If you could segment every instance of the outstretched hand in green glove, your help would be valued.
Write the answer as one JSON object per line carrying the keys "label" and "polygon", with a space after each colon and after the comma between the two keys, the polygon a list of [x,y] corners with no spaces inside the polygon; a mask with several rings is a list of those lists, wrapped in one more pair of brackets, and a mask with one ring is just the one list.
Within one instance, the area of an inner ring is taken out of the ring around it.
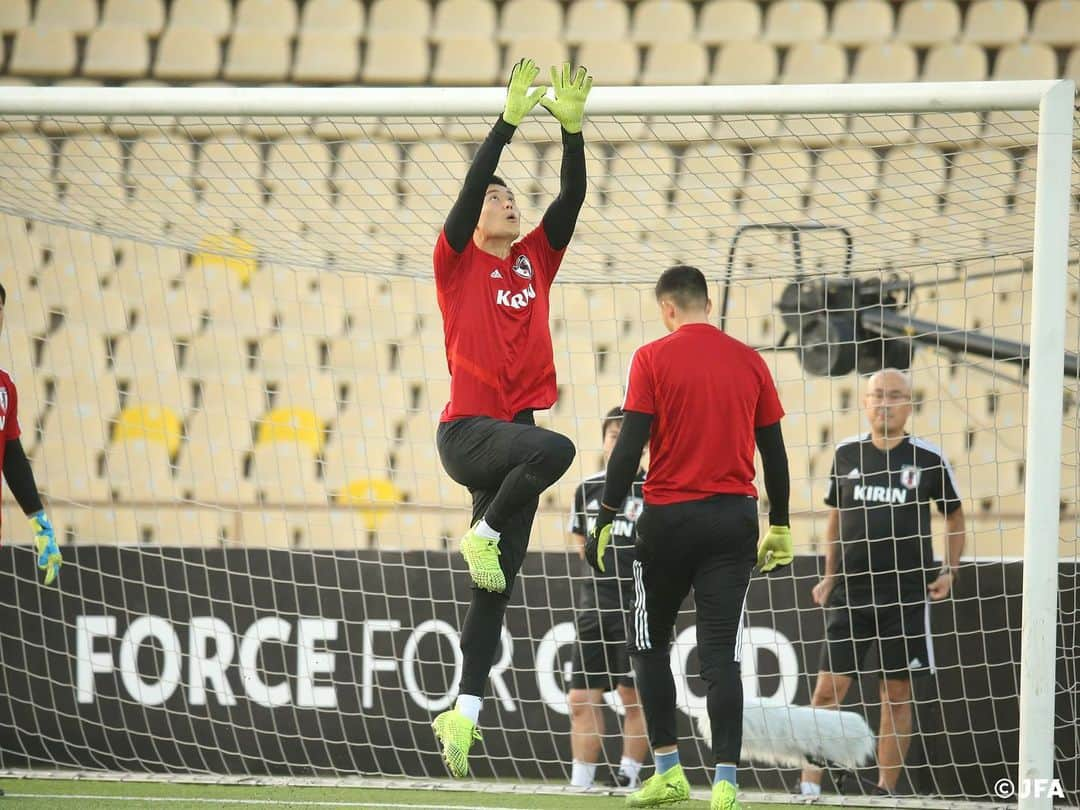
{"label": "outstretched hand in green glove", "polygon": [[514,126],[519,126],[524,118],[540,101],[546,92],[547,88],[543,86],[531,89],[533,83],[540,71],[532,59],[521,59],[513,67],[508,84],[504,111],[502,117],[505,122]]}
{"label": "outstretched hand in green glove", "polygon": [[581,132],[586,99],[593,85],[593,78],[584,67],[579,67],[576,73],[571,78],[571,65],[565,62],[561,70],[552,66],[551,73],[554,98],[543,97],[540,102],[560,123],[569,134]]}

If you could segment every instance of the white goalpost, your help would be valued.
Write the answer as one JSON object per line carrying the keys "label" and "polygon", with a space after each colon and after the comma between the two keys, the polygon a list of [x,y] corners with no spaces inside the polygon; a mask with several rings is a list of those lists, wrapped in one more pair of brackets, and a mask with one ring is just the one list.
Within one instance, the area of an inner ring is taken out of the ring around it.
{"label": "white goalpost", "polygon": [[[0,280],[8,294],[0,366],[14,372],[23,438],[66,556],[58,590],[40,588],[18,508],[3,495],[0,681],[10,700],[0,711],[0,771],[53,770],[232,776],[443,778],[427,717],[452,703],[461,667],[457,633],[469,593],[454,539],[466,528],[466,495],[443,474],[434,447],[434,427],[449,390],[430,255],[472,153],[503,105],[504,88],[0,87]],[[660,270],[679,261],[702,267],[713,286],[721,327],[763,351],[780,389],[791,461],[797,560],[790,572],[753,583],[742,660],[747,696],[783,728],[782,707],[808,704],[823,636],[823,613],[808,598],[820,568],[824,483],[836,442],[861,430],[860,382],[867,372],[899,363],[912,369],[917,402],[911,430],[942,446],[960,475],[971,525],[970,574],[932,616],[943,640],[940,671],[918,721],[927,790],[942,799],[995,799],[994,782],[1009,779],[1022,810],[1049,809],[1059,783],[1075,802],[1080,784],[1063,762],[1080,750],[1073,705],[1077,591],[1058,585],[1080,577],[1076,417],[1080,238],[1069,227],[1077,192],[1073,81],[593,89],[586,114],[590,193],[551,299],[560,403],[537,421],[572,437],[580,452],[569,474],[544,498],[485,704],[477,775],[494,789],[526,779],[561,785],[570,758],[567,692],[579,590],[588,583],[564,534],[574,486],[599,469],[601,417],[622,399],[622,382],[632,350],[660,334],[650,288]],[[533,228],[559,186],[558,126],[537,114],[523,123],[499,166]],[[689,614],[681,615],[674,651],[684,723],[700,762],[708,759],[693,721],[704,711]],[[751,789],[772,794],[789,789],[793,759],[754,738]],[[604,750],[619,747],[611,724]]]}

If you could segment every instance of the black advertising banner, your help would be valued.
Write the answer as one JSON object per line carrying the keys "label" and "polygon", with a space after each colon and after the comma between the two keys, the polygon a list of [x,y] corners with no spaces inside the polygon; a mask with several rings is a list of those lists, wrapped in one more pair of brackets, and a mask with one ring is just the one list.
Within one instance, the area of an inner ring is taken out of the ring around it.
{"label": "black advertising banner", "polygon": [[[468,577],[456,555],[421,552],[334,552],[78,546],[66,548],[61,590],[41,587],[27,549],[0,547],[0,691],[0,767],[59,767],[242,774],[445,776],[429,726],[432,717],[451,703],[460,669],[458,635],[468,599]],[[998,778],[1016,778],[1021,596],[1022,571],[1019,563],[985,564],[968,567],[953,600],[931,609],[938,676],[920,676],[915,683],[919,733],[908,759],[909,786],[920,793],[987,798]],[[566,669],[573,650],[575,590],[582,574],[576,557],[529,554],[510,607],[481,720],[484,737],[471,766],[477,778],[566,780],[570,756]],[[819,561],[798,557],[788,573],[753,581],[748,600],[748,626],[742,637],[745,694],[806,705],[821,652],[825,614],[810,601]],[[1080,670],[1076,565],[1062,565],[1057,679],[1056,764],[1068,800],[1078,802],[1077,677]],[[704,710],[704,687],[697,675],[692,606],[682,612],[673,657],[684,735],[695,735],[689,713]],[[754,767],[740,776],[746,788],[790,789],[793,771]],[[878,682],[865,676],[848,700],[878,728]],[[683,760],[704,784],[707,753],[697,738],[683,743]],[[608,718],[607,752],[618,761],[615,711]]]}

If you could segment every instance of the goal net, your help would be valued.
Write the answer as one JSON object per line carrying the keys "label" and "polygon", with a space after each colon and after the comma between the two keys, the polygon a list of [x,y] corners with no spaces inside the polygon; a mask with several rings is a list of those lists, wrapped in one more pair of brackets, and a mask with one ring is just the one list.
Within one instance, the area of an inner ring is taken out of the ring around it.
{"label": "goal net", "polygon": [[[18,424],[66,558],[58,589],[41,587],[23,514],[8,493],[3,498],[0,767],[189,774],[443,778],[430,719],[454,700],[461,669],[458,635],[470,591],[455,539],[468,527],[468,494],[441,471],[433,436],[449,383],[431,267],[433,245],[475,149],[498,111],[497,92],[351,91],[355,109],[324,91],[35,91],[0,90],[0,280],[8,293],[0,363],[18,383]],[[532,780],[565,785],[571,760],[568,678],[576,648],[575,618],[591,579],[566,533],[575,487],[601,468],[601,418],[620,401],[633,349],[664,334],[651,293],[657,274],[675,262],[699,266],[711,281],[717,324],[762,352],[780,389],[791,472],[795,564],[752,583],[742,641],[742,678],[749,703],[808,706],[821,658],[826,614],[810,597],[822,571],[828,474],[837,442],[862,431],[865,376],[885,366],[911,369],[914,401],[909,431],[942,449],[955,474],[968,524],[962,574],[950,597],[929,607],[935,672],[914,678],[915,723],[901,789],[912,794],[984,800],[1025,761],[1077,798],[1077,365],[1071,353],[1061,388],[1061,307],[1067,308],[1065,350],[1080,353],[1076,231],[1063,224],[1080,188],[1063,183],[1071,152],[1071,94],[1053,132],[1039,140],[1038,98],[1053,82],[961,88],[834,88],[828,100],[812,88],[696,89],[688,93],[599,89],[585,131],[590,190],[550,302],[560,401],[537,421],[572,438],[579,450],[572,469],[543,498],[484,704],[472,773],[496,786]],[[560,137],[552,120],[534,115],[520,129],[499,163],[531,229],[559,189]],[[672,657],[677,677],[684,759],[701,785],[711,758],[694,721],[704,710],[691,603],[681,612]],[[789,791],[796,776],[759,738],[739,780],[746,790]],[[876,731],[882,708],[873,653],[845,703]],[[606,695],[605,758],[618,763],[620,702]],[[944,559],[944,523],[933,524],[938,559]],[[855,776],[875,780],[872,760]]]}

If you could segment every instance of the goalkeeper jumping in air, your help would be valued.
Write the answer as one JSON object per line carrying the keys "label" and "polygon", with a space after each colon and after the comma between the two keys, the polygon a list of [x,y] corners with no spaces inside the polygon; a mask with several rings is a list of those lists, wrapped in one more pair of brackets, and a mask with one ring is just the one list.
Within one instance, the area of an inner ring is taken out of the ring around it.
{"label": "goalkeeper jumping in air", "polygon": [[[535,426],[533,411],[552,407],[558,396],[549,321],[549,292],[572,235],[586,192],[586,164],[581,130],[585,103],[593,82],[584,67],[572,75],[569,64],[552,71],[554,98],[546,97],[546,87],[531,88],[539,72],[532,60],[520,60],[511,72],[504,111],[478,150],[434,249],[434,272],[451,381],[450,398],[440,417],[436,443],[443,466],[452,479],[469,489],[473,500],[471,528],[459,542],[473,582],[472,597],[461,633],[462,675],[456,706],[436,717],[433,726],[451,775],[460,778],[468,774],[468,753],[475,738],[483,695],[500,638],[506,607],[524,557],[540,495],[568,470],[576,451],[569,438]],[[561,123],[563,146],[560,193],[544,214],[542,223],[519,240],[521,222],[513,193],[495,173],[502,152],[524,118],[539,102]]]}
{"label": "goalkeeper jumping in air", "polygon": [[[54,531],[41,502],[33,472],[21,443],[21,432],[18,420],[18,397],[15,384],[8,371],[0,370],[0,467],[8,486],[22,510],[27,515],[34,533],[38,567],[44,571],[44,585],[51,585],[57,577],[62,563],[62,556],[55,539]],[[0,284],[0,331],[2,331],[6,304],[6,289]]]}

